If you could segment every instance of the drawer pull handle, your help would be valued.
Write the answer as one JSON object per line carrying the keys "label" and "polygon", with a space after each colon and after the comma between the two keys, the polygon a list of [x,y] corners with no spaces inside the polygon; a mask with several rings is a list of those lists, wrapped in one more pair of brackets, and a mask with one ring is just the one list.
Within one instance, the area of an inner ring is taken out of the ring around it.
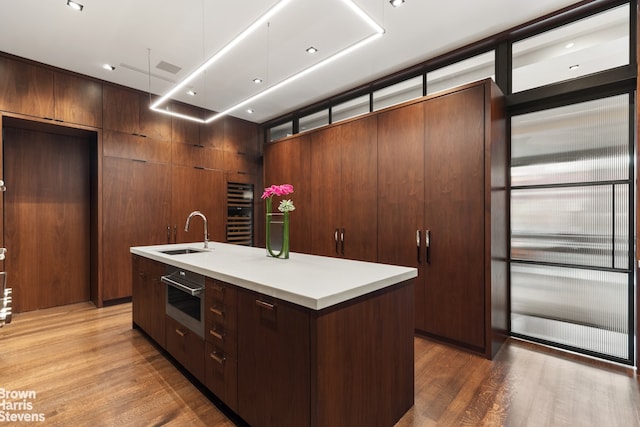
{"label": "drawer pull handle", "polygon": [[212,329],[209,330],[209,331],[211,335],[218,339],[222,341],[224,341],[224,334],[222,334]]}
{"label": "drawer pull handle", "polygon": [[224,312],[222,310],[212,307],[210,307],[210,310],[212,313],[221,317],[224,317]]}
{"label": "drawer pull handle", "polygon": [[186,332],[182,330],[176,328],[175,331],[179,336],[184,337],[186,334]]}
{"label": "drawer pull handle", "polygon": [[264,301],[258,300],[256,300],[256,305],[263,308],[270,310],[274,310],[276,306],[275,305],[275,304],[268,303]]}
{"label": "drawer pull handle", "polygon": [[224,356],[220,356],[215,352],[211,352],[210,354],[210,358],[222,365],[224,365],[226,359]]}

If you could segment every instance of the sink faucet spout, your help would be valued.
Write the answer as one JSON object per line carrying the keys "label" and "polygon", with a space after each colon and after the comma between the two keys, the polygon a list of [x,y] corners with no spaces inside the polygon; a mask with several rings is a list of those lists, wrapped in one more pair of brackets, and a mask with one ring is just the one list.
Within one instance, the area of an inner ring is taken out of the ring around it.
{"label": "sink faucet spout", "polygon": [[208,238],[209,240],[208,231],[207,217],[201,212],[199,211],[194,211],[189,214],[189,215],[186,221],[185,228],[184,227],[185,232],[188,232],[189,228],[190,221],[194,216],[198,216],[202,218],[203,219],[204,227],[204,248],[208,248]]}

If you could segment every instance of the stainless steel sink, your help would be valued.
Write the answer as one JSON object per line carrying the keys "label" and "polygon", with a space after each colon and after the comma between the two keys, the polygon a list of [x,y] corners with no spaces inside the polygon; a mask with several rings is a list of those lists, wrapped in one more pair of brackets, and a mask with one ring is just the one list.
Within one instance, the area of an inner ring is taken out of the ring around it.
{"label": "stainless steel sink", "polygon": [[205,252],[205,250],[196,249],[192,248],[180,248],[182,249],[177,249],[162,251],[160,251],[161,253],[169,255],[181,255],[195,253]]}

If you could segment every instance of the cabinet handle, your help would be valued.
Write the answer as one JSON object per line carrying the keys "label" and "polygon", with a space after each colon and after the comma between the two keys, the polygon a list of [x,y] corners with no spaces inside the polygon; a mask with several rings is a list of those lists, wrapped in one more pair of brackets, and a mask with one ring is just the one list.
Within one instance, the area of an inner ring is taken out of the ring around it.
{"label": "cabinet handle", "polygon": [[215,352],[211,352],[210,354],[210,358],[223,366],[226,359],[225,356],[220,356]]}
{"label": "cabinet handle", "polygon": [[171,227],[169,224],[167,227],[167,243],[171,243]]}
{"label": "cabinet handle", "polygon": [[173,243],[177,243],[177,227],[178,226],[174,225],[173,234]]}
{"label": "cabinet handle", "polygon": [[421,246],[421,232],[420,230],[416,230],[416,238],[417,256],[417,260],[420,265],[421,262],[421,256],[420,252]]}
{"label": "cabinet handle", "polygon": [[336,254],[339,255],[338,244],[339,246],[338,236],[339,230],[337,227],[334,232],[335,250]]}
{"label": "cabinet handle", "polygon": [[341,230],[340,237],[341,253],[344,257],[344,240],[345,230],[343,227]]}
{"label": "cabinet handle", "polygon": [[210,329],[209,332],[212,336],[222,341],[224,341],[224,334],[222,334],[216,331],[217,330]]}
{"label": "cabinet handle", "polygon": [[426,252],[425,257],[425,261],[428,265],[430,262],[430,230],[425,230],[425,242]]}
{"label": "cabinet handle", "polygon": [[176,327],[175,331],[179,336],[184,337],[186,334],[186,332],[177,328]]}
{"label": "cabinet handle", "polygon": [[210,310],[212,313],[221,317],[224,317],[224,313],[223,311],[213,307],[210,307]]}
{"label": "cabinet handle", "polygon": [[273,310],[277,307],[276,306],[275,304],[268,303],[264,301],[258,300],[256,300],[256,305],[263,308],[274,311]]}

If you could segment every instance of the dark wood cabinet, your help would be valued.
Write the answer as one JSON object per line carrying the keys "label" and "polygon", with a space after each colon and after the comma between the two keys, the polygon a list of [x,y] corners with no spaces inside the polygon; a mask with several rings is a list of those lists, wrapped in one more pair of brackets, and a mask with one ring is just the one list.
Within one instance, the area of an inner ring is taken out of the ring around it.
{"label": "dark wood cabinet", "polygon": [[259,168],[258,143],[258,128],[255,124],[239,119],[232,117],[224,117],[224,156],[225,170],[234,173],[256,175]]}
{"label": "dark wood cabinet", "polygon": [[484,105],[485,85],[478,85],[424,102],[425,114],[425,212],[423,228],[430,245],[425,251],[424,275],[425,285],[425,331],[483,351],[485,347],[485,310],[491,308],[484,303],[485,290],[484,261],[486,255],[484,249],[485,209],[484,153],[485,143],[485,110]]}
{"label": "dark wood cabinet", "polygon": [[[172,116],[171,119],[171,126],[172,130],[171,137],[172,142],[177,143],[183,143],[193,145],[200,145],[200,131],[203,124],[198,122],[178,117]],[[203,110],[197,107],[176,102],[172,102],[168,107],[172,112],[200,119],[205,119]]]}
{"label": "dark wood cabinet", "polygon": [[152,99],[149,95],[133,90],[106,84],[103,87],[103,126],[105,130],[114,130],[145,137],[167,141],[171,141],[171,116],[149,110]]}
{"label": "dark wood cabinet", "polygon": [[[461,346],[490,358],[504,336],[506,321],[506,231],[507,227],[505,186],[506,156],[504,118],[500,104],[502,98],[495,84],[487,80],[431,97],[422,102],[390,110],[379,115],[378,139],[379,153],[378,250],[380,262],[418,267],[419,273],[415,296],[416,328],[423,333]],[[398,149],[399,140],[403,149]]]}
{"label": "dark wood cabinet", "polygon": [[[264,186],[290,184],[294,186],[294,193],[287,197],[293,200],[296,210],[290,214],[290,248],[292,252],[311,253],[312,249],[310,234],[311,213],[311,200],[312,196],[309,173],[311,160],[310,135],[301,135],[282,141],[266,144],[264,148],[264,165],[265,177]],[[261,196],[263,191],[257,191],[257,197]],[[274,203],[274,210],[278,206]]]}
{"label": "dark wood cabinet", "polygon": [[377,210],[375,209],[377,197],[377,157],[376,130],[377,116],[367,117],[317,131],[311,135],[311,163],[310,178],[311,208],[308,214],[311,218],[311,234],[312,250],[314,254],[367,261],[377,261]]}
{"label": "dark wood cabinet", "polygon": [[0,56],[0,110],[23,114],[43,118],[54,118],[54,72],[50,69],[22,61]]}
{"label": "dark wood cabinet", "polygon": [[81,77],[61,72],[54,72],[54,118],[61,121],[102,128],[102,84],[98,82]]}
{"label": "dark wood cabinet", "polygon": [[133,267],[132,278],[132,314],[134,324],[144,331],[157,343],[163,348],[165,348],[165,306],[166,302],[165,285],[161,283],[160,279],[165,273],[166,265],[143,257],[132,255],[132,262]]}
{"label": "dark wood cabinet", "polygon": [[129,297],[132,295],[131,282],[131,259],[128,248],[135,246],[168,243],[167,228],[169,221],[171,198],[171,169],[169,165],[120,158],[107,157],[103,158],[103,227],[103,254],[101,267],[103,275],[103,299],[106,301]]}
{"label": "dark wood cabinet", "polygon": [[422,224],[425,206],[424,197],[424,108],[421,102],[384,112],[378,115],[378,200],[377,204],[378,218],[378,261],[384,263],[409,266],[419,269],[419,277],[415,285],[415,320],[417,329],[424,329],[425,309],[424,254],[420,240],[423,232]]}
{"label": "dark wood cabinet", "polygon": [[223,242],[226,237],[225,229],[226,211],[226,191],[223,171],[188,166],[172,165],[171,170],[171,181],[170,185],[171,191],[171,224],[174,234],[173,243],[196,242],[202,242],[204,238],[204,230],[201,218],[195,218],[191,221],[189,231],[184,230],[186,219],[192,211],[200,211],[207,217],[209,240]]}
{"label": "dark wood cabinet", "polygon": [[[320,310],[315,310],[268,296],[246,288],[206,277],[204,297],[204,339],[167,315],[163,321],[167,352],[229,407],[250,425],[257,427],[315,426],[324,427],[394,425],[413,404],[414,386],[413,279],[402,282]],[[158,304],[146,292],[144,287],[157,277],[162,264],[133,255],[134,273],[134,322],[139,326],[155,314],[137,304]]]}
{"label": "dark wood cabinet", "polygon": [[167,164],[171,162],[172,155],[171,150],[171,142],[118,131],[106,130],[103,133],[102,144],[104,156],[124,158],[135,160]]}
{"label": "dark wood cabinet", "polygon": [[306,426],[310,425],[310,328],[310,314],[301,307],[245,290],[238,290],[238,414],[251,425],[258,427]]}
{"label": "dark wood cabinet", "polygon": [[185,368],[199,381],[204,383],[204,348],[205,350],[204,340],[194,332],[166,314],[165,319],[166,349],[173,358]]}
{"label": "dark wood cabinet", "polygon": [[205,284],[205,385],[228,406],[237,413],[237,288],[224,282],[207,278]]}

